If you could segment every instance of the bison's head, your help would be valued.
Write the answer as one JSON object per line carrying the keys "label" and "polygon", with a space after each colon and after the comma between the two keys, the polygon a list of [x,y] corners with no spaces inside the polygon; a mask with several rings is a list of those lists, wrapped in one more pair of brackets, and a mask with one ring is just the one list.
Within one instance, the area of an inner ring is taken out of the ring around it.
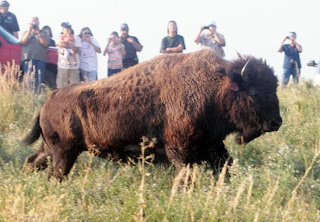
{"label": "bison's head", "polygon": [[240,58],[230,63],[227,72],[230,82],[228,96],[227,108],[229,117],[239,135],[237,139],[239,143],[247,143],[266,132],[277,131],[282,123],[282,119],[280,115],[278,98],[276,93],[278,82],[273,70],[264,61],[249,57],[240,57]]}

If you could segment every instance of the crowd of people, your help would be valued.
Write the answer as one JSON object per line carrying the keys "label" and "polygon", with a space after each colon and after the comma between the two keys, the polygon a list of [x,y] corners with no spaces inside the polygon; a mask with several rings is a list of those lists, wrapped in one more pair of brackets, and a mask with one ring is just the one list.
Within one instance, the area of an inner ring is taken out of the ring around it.
{"label": "crowd of people", "polygon": [[[97,53],[101,53],[101,48],[98,42],[93,38],[93,34],[89,27],[83,27],[78,35],[74,35],[74,31],[70,23],[64,22],[61,24],[62,30],[60,38],[56,44],[52,37],[52,32],[50,27],[46,25],[40,29],[40,22],[38,17],[33,17],[30,22],[28,30],[22,34],[21,39],[22,51],[21,60],[24,73],[35,72],[35,91],[41,91],[40,83],[46,83],[52,88],[62,88],[69,84],[97,80]],[[139,63],[137,52],[141,52],[143,48],[137,37],[129,35],[129,25],[124,23],[120,27],[120,35],[115,31],[112,32],[103,53],[104,56],[108,55],[108,77],[116,74],[127,68],[135,65]],[[283,66],[284,70],[282,81],[283,86],[288,84],[290,76],[293,76],[294,83],[298,83],[300,74],[301,64],[299,55],[302,51],[302,47],[296,42],[296,32],[291,32],[282,42],[281,46],[277,51],[285,53],[284,62]],[[226,56],[223,47],[227,46],[224,36],[217,31],[217,25],[215,21],[211,21],[209,25],[201,27],[194,40],[195,44],[200,44],[202,48],[210,48],[217,55],[221,57]],[[178,29],[176,21],[169,21],[167,28],[168,35],[163,38],[161,44],[160,53],[182,53],[186,48],[184,37],[178,34]],[[6,0],[0,1],[0,25],[17,38],[19,38],[18,33],[20,31],[17,19],[13,13],[9,11],[10,4]],[[52,46],[58,47],[58,60],[57,67],[47,62],[47,47]],[[290,44],[284,44],[286,40],[290,40]]]}

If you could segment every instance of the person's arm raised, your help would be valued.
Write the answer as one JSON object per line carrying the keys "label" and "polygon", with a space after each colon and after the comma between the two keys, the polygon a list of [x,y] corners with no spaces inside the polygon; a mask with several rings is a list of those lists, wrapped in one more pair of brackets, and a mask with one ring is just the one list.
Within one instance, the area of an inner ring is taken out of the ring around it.
{"label": "person's arm raised", "polygon": [[283,50],[283,45],[287,38],[286,36],[281,43],[281,45],[278,50],[278,52],[282,52]]}
{"label": "person's arm raised", "polygon": [[200,43],[200,36],[203,30],[204,30],[204,26],[201,27],[199,32],[194,40],[195,43],[198,44]]}
{"label": "person's arm raised", "polygon": [[26,45],[28,44],[30,36],[31,36],[32,30],[32,23],[31,25],[30,23],[29,28],[23,35],[21,39],[21,45],[25,46]]}
{"label": "person's arm raised", "polygon": [[131,37],[130,37],[126,39],[128,40],[127,41],[133,44],[133,45],[138,52],[141,52],[143,47],[142,45],[137,42]]}

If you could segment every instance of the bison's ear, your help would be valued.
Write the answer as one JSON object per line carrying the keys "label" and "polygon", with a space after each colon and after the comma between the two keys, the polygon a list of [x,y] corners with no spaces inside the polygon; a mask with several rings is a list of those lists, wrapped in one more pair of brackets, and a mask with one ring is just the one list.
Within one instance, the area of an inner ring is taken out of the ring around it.
{"label": "bison's ear", "polygon": [[230,90],[234,91],[238,91],[243,82],[243,81],[240,74],[236,73],[232,73],[231,75],[227,75],[231,78]]}
{"label": "bison's ear", "polygon": [[234,91],[238,91],[239,89],[239,85],[235,82],[231,82],[230,86],[230,90]]}
{"label": "bison's ear", "polygon": [[[242,80],[241,79],[241,75],[234,74],[228,75],[225,68],[224,67],[220,67],[215,71],[220,73],[226,75],[230,76],[232,80],[230,87],[231,90],[234,91],[238,91],[239,89],[239,84],[240,84]],[[239,77],[236,77],[237,76]]]}
{"label": "bison's ear", "polygon": [[226,69],[223,67],[218,67],[216,70],[216,72],[220,73],[224,75],[227,75]]}

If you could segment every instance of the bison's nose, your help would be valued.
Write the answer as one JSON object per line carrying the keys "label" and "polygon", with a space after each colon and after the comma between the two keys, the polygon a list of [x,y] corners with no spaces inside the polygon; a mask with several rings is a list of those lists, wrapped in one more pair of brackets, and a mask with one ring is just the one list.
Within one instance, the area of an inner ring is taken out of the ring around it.
{"label": "bison's nose", "polygon": [[270,125],[271,131],[277,131],[280,127],[282,124],[282,119],[280,116],[274,120],[272,120]]}

